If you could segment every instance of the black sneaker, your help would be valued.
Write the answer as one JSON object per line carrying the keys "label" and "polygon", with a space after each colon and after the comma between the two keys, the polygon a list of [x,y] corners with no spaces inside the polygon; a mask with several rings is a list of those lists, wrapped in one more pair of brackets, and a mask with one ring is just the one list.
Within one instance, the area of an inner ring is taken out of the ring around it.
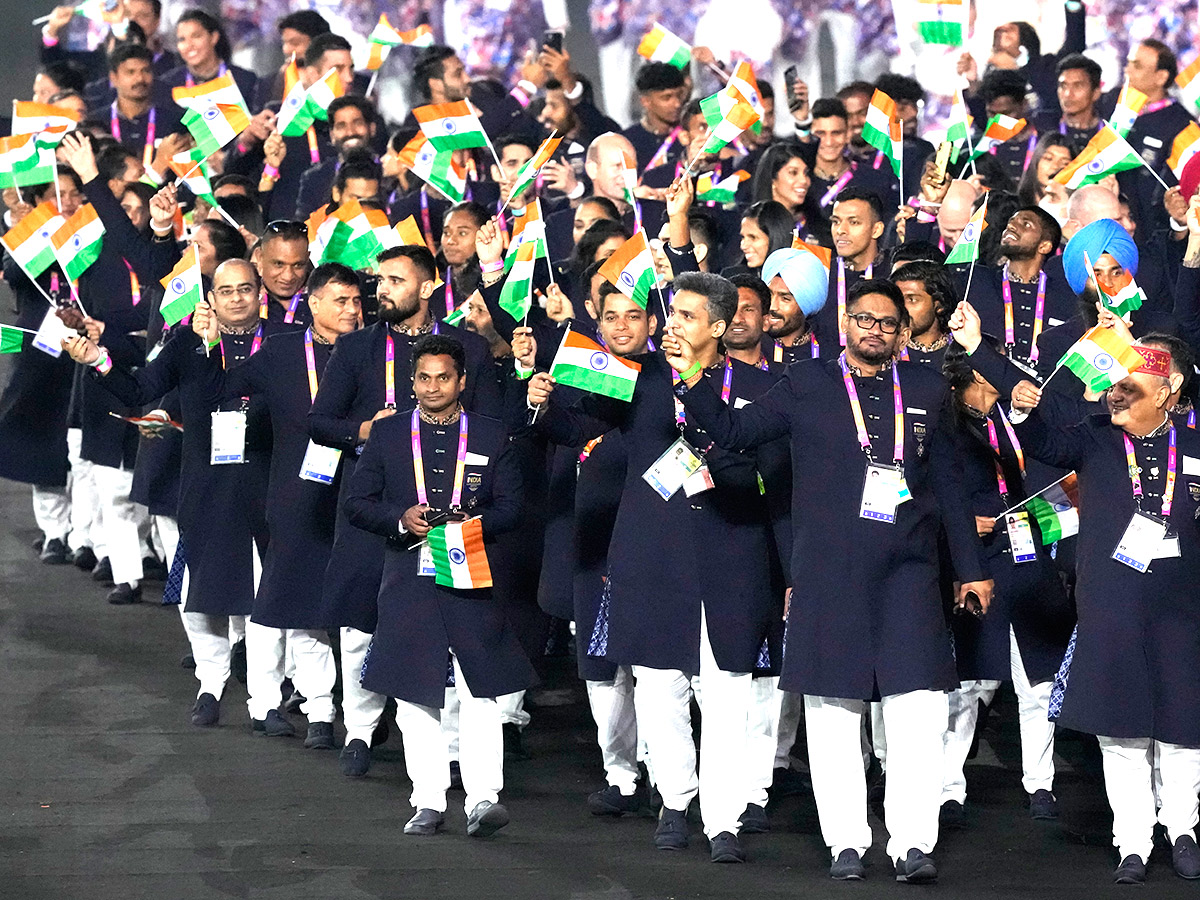
{"label": "black sneaker", "polygon": [[770,825],[765,808],[756,804],[748,803],[739,820],[739,833],[754,834],[770,832]]}
{"label": "black sneaker", "polygon": [[865,875],[865,870],[859,853],[850,847],[842,851],[832,863],[830,869],[830,876],[835,880],[862,880]]}
{"label": "black sneaker", "polygon": [[609,785],[605,789],[590,794],[587,799],[587,806],[593,816],[604,816],[619,817],[625,814],[635,814],[644,804],[646,798],[639,782],[632,795],[623,795],[617,785]]}
{"label": "black sneaker", "polygon": [[285,712],[292,714],[296,714],[300,712],[303,704],[307,702],[307,698],[297,691],[294,690],[283,702],[282,707]]}
{"label": "black sneaker", "polygon": [[91,574],[92,580],[106,586],[113,586],[114,583],[110,560],[106,557],[97,562],[93,568]]}
{"label": "black sneaker", "polygon": [[1040,789],[1032,794],[1029,799],[1029,813],[1031,818],[1037,820],[1055,820],[1059,817],[1057,799],[1050,790]]}
{"label": "black sneaker", "polygon": [[305,749],[331,750],[335,748],[333,725],[328,722],[314,722],[309,724],[304,744]]}
{"label": "black sneaker", "polygon": [[58,538],[55,538],[45,542],[40,552],[40,561],[45,564],[52,565],[65,565],[70,561],[68,551],[64,541]]}
{"label": "black sneaker", "polygon": [[199,727],[211,727],[219,724],[220,702],[213,694],[205,692],[199,695],[196,700],[191,713],[191,720],[193,725]]}
{"label": "black sneaker", "polygon": [[925,884],[937,882],[937,869],[931,857],[915,848],[908,850],[906,858],[895,861],[895,877],[897,882],[916,884]]}
{"label": "black sneaker", "polygon": [[355,739],[346,743],[339,755],[339,767],[342,774],[349,777],[362,777],[369,771],[371,763],[370,749],[362,739]]}
{"label": "black sneaker", "polygon": [[963,828],[965,821],[965,816],[963,804],[954,800],[946,800],[941,806],[939,813],[939,823],[940,827],[954,829]]}
{"label": "black sneaker", "polygon": [[688,828],[686,816],[686,811],[672,810],[664,806],[660,812],[659,821],[654,838],[655,847],[660,850],[685,850],[688,845]]}
{"label": "black sneaker", "polygon": [[296,728],[282,716],[277,709],[271,709],[263,720],[252,720],[253,730],[271,737],[291,737],[296,735]]}
{"label": "black sneaker", "polygon": [[89,547],[82,547],[74,551],[71,560],[72,564],[81,570],[89,572],[95,567],[97,560],[93,548]]}
{"label": "black sneaker", "polygon": [[477,837],[488,837],[508,824],[511,819],[504,805],[484,800],[477,804],[468,816],[467,835]]}
{"label": "black sneaker", "polygon": [[747,860],[745,853],[741,846],[737,834],[724,830],[710,840],[711,861],[715,863],[743,863]]}
{"label": "black sneaker", "polygon": [[1131,854],[1123,858],[1113,874],[1113,881],[1117,884],[1143,885],[1146,880],[1146,866],[1142,859],[1136,854]]}
{"label": "black sneaker", "polygon": [[1188,833],[1179,837],[1172,848],[1172,864],[1176,874],[1185,879],[1191,880],[1200,878],[1200,850],[1195,839]]}
{"label": "black sneaker", "polygon": [[502,727],[504,759],[509,760],[527,760],[531,757],[524,748],[521,727],[513,723],[504,723]]}
{"label": "black sneaker", "polygon": [[444,815],[440,812],[427,808],[418,810],[414,816],[404,826],[403,833],[407,835],[431,836],[441,829],[444,823]]}
{"label": "black sneaker", "polygon": [[142,600],[142,589],[140,585],[134,585],[123,583],[114,587],[107,595],[107,603],[114,605],[128,605],[140,603]]}

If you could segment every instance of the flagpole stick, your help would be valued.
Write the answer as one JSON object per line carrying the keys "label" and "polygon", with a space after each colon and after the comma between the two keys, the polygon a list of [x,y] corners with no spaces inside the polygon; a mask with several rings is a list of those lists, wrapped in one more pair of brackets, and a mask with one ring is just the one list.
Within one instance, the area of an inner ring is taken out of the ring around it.
{"label": "flagpole stick", "polygon": [[364,97],[365,96],[369,97],[372,93],[376,85],[379,70],[377,69],[373,72],[365,91]]}
{"label": "flagpole stick", "polygon": [[1159,183],[1163,187],[1164,191],[1169,191],[1170,187],[1166,183],[1162,177],[1151,167],[1147,161],[1139,155],[1139,158],[1142,164]]}
{"label": "flagpole stick", "polygon": [[995,518],[999,519],[1025,505],[1029,502],[1057,485],[1074,473],[1070,472],[1027,498],[1023,501],[998,514]]}
{"label": "flagpole stick", "polygon": [[7,324],[0,325],[0,329],[7,330],[15,330],[30,334],[36,335],[38,332],[35,330]]}
{"label": "flagpole stick", "polygon": [[240,228],[239,224],[218,204],[212,206],[224,220],[232,227],[236,230]]}
{"label": "flagpole stick", "polygon": [[61,214],[62,207],[61,196],[58,178],[57,156],[55,152],[52,156],[53,174],[56,199],[56,207]]}
{"label": "flagpole stick", "polygon": [[969,269],[967,282],[964,290],[963,299],[964,303],[967,300],[977,259],[977,253],[976,257],[972,259]]}
{"label": "flagpole stick", "polygon": [[31,25],[36,26],[43,25],[47,24],[50,20],[52,16],[48,14],[32,20]]}
{"label": "flagpole stick", "polygon": [[492,142],[486,131],[483,131],[481,125],[481,133],[485,135],[485,140],[495,162],[499,172],[503,173],[503,167]]}
{"label": "flagpole stick", "polygon": [[78,306],[80,311],[85,318],[90,318],[90,317],[83,305],[81,299],[77,286],[75,282],[68,281],[71,290],[71,294],[73,299]]}

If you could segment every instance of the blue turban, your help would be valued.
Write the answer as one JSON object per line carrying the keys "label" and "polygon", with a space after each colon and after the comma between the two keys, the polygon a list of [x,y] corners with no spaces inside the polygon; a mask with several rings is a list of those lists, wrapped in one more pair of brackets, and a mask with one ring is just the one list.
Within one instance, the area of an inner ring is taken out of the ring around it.
{"label": "blue turban", "polygon": [[1063,252],[1062,261],[1065,275],[1073,291],[1077,294],[1082,294],[1092,275],[1084,261],[1085,253],[1094,267],[1102,255],[1108,252],[1130,275],[1136,275],[1139,258],[1138,249],[1132,238],[1122,226],[1112,219],[1100,219],[1080,229],[1068,242]]}
{"label": "blue turban", "polygon": [[805,316],[812,316],[824,306],[828,292],[829,273],[819,258],[810,251],[804,249],[786,248],[774,251],[767,257],[762,268],[762,280],[769,285],[775,276],[780,276]]}

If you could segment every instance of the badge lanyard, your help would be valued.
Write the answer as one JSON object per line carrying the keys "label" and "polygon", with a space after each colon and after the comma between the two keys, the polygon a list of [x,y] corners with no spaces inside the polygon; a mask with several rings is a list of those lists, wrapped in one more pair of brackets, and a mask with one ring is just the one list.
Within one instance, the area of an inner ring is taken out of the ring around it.
{"label": "badge lanyard", "polygon": [[293,296],[290,302],[284,318],[285,323],[290,324],[294,322],[296,313],[303,295],[303,291],[298,291]]}
{"label": "badge lanyard", "polygon": [[386,337],[385,366],[385,409],[396,409],[394,380],[395,366],[395,351],[393,337],[389,333]]}
{"label": "badge lanyard", "polygon": [[433,252],[434,244],[433,240],[427,188],[423,185],[420,190],[419,195],[419,209],[421,218],[422,228],[426,242],[431,253]]}
{"label": "badge lanyard", "polygon": [[663,164],[667,161],[670,150],[682,130],[682,126],[676,126],[670,131],[665,139],[655,152],[644,169],[647,170]]}
{"label": "badge lanyard", "polygon": [[[810,355],[812,359],[818,358],[820,350],[818,341],[814,332],[810,332],[808,339],[810,343]],[[775,362],[780,363],[784,362],[785,348],[783,344],[776,340],[774,343],[774,350],[773,357]]]}
{"label": "badge lanyard", "polygon": [[454,312],[454,297],[452,289],[452,269],[449,265],[446,270],[445,287],[445,293],[446,315],[448,316]]}
{"label": "badge lanyard", "polygon": [[[675,413],[675,422],[682,436],[686,423],[686,411],[684,406],[678,395],[673,392],[674,407]],[[682,380],[678,372],[673,369],[671,371],[673,386],[679,385]]]}
{"label": "badge lanyard", "polygon": [[[190,70],[186,74],[186,86],[191,87],[195,86],[194,78]],[[218,73],[216,77],[220,77],[226,74],[227,71],[225,62],[221,61],[219,65]]]}
{"label": "badge lanyard", "polygon": [[730,401],[732,381],[732,366],[731,359],[727,356],[725,363],[722,382],[721,399],[727,406]]}
{"label": "badge lanyard", "polygon": [[[428,502],[422,458],[419,410],[414,409],[411,420],[411,440],[415,483],[418,503],[423,506],[428,506]],[[468,429],[468,419],[466,411],[460,413],[457,459],[450,508],[458,510],[461,506],[461,498],[464,479]]]}
{"label": "badge lanyard", "polygon": [[131,305],[135,307],[140,303],[141,295],[140,284],[136,274],[128,261],[123,259],[129,273],[131,300]]}
{"label": "badge lanyard", "polygon": [[821,208],[825,208],[832,204],[838,195],[855,174],[856,166],[852,161],[846,171],[839,176],[824,195],[820,199],[819,204]]}
{"label": "badge lanyard", "polygon": [[1029,138],[1022,168],[1022,173],[1027,170],[1032,160],[1034,153],[1038,136],[1036,132]]}
{"label": "badge lanyard", "polygon": [[[249,356],[252,356],[260,349],[263,337],[263,325],[259,324],[254,337],[252,341]],[[223,340],[223,336],[220,341],[220,349],[222,357],[222,365],[223,369],[227,368]]]}
{"label": "badge lanyard", "polygon": [[603,434],[588,441],[583,448],[579,456],[578,461],[580,465],[588,459],[593,451],[603,440]]}
{"label": "badge lanyard", "polygon": [[306,133],[310,154],[310,159],[313,166],[320,164],[320,154],[317,136],[315,131],[315,127],[311,126],[307,129]]}
{"label": "badge lanyard", "polygon": [[[1044,271],[1039,274],[1029,360],[1036,363],[1039,356],[1037,342],[1043,329],[1045,308],[1045,300],[1047,277]],[[1002,272],[1002,287],[1005,322],[1005,343],[1008,348],[1013,348],[1015,343],[1014,312],[1012,294],[1007,264]]]}
{"label": "badge lanyard", "polygon": [[318,379],[315,362],[313,333],[312,328],[307,328],[305,334],[305,351],[307,372],[311,401],[315,403],[318,387]]}
{"label": "badge lanyard", "polygon": [[[143,151],[143,166],[148,169],[153,165],[156,135],[156,107],[151,106],[149,111],[146,135]],[[121,133],[117,102],[114,100],[111,106],[110,131],[114,139],[119,143],[121,142]]]}
{"label": "badge lanyard", "polygon": [[[990,416],[986,421],[990,446],[997,456],[995,463],[999,493],[1007,500],[1009,492],[1000,459],[1000,450],[997,431]],[[1025,469],[1024,454],[1014,430],[1001,409],[997,406],[997,412],[1011,444],[1016,454],[1019,468],[1023,476]]]}
{"label": "badge lanyard", "polygon": [[[845,348],[847,339],[845,332],[841,330],[841,318],[846,314],[846,300],[847,292],[846,287],[845,264],[843,257],[838,257],[838,279],[837,284],[839,341],[841,346]],[[873,272],[873,262],[864,269],[864,278],[871,279]]]}
{"label": "badge lanyard", "polygon": [[1196,427],[1196,413],[1194,409],[1189,410],[1187,420],[1187,427],[1194,430]]}
{"label": "badge lanyard", "polygon": [[[1176,429],[1172,423],[1169,430],[1167,473],[1166,481],[1162,495],[1161,516],[1164,520],[1170,519],[1176,476]],[[1133,443],[1126,434],[1122,434],[1134,499],[1140,512],[1143,491]]]}
{"label": "badge lanyard", "polygon": [[[858,440],[869,461],[873,462],[873,453],[862,410],[852,375],[843,352],[839,357],[839,363],[855,423]],[[893,364],[892,371],[895,425],[895,436],[893,460],[898,467],[902,467],[904,454],[904,409],[897,367]]]}
{"label": "badge lanyard", "polygon": [[[1060,119],[1059,130],[1060,135],[1067,136],[1069,129],[1064,119]],[[1093,136],[1100,131],[1103,126],[1103,120],[1099,120],[1093,132]]]}

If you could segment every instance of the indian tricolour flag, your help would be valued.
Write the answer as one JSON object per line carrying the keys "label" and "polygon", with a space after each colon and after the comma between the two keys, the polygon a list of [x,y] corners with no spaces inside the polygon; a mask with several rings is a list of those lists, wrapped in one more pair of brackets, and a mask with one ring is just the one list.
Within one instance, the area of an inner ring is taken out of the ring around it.
{"label": "indian tricolour flag", "polygon": [[870,101],[862,131],[862,137],[869,144],[884,154],[888,158],[897,177],[901,176],[903,144],[901,123],[896,113],[894,100],[884,92],[876,89]]}
{"label": "indian tricolour flag", "polygon": [[344,87],[336,69],[331,68],[319,79],[306,90],[305,105],[306,111],[316,119],[322,121],[328,121],[328,109],[333,100],[344,94]]}
{"label": "indian tricolour flag", "polygon": [[541,214],[540,199],[527,205],[520,215],[514,218],[512,238],[504,262],[506,270],[511,268],[517,257],[518,250],[526,243],[533,243],[535,247],[535,257],[547,256],[545,224]]}
{"label": "indian tricolour flag", "polygon": [[1191,107],[1193,111],[1200,111],[1200,71],[1200,56],[1176,75],[1176,82],[1185,105]]}
{"label": "indian tricolour flag", "polygon": [[41,132],[53,128],[63,128],[67,130],[73,130],[81,120],[80,114],[74,110],[56,105],[14,100],[11,135]]}
{"label": "indian tricolour flag", "polygon": [[1064,356],[1059,363],[1077,375],[1090,390],[1097,393],[1106,390],[1143,366],[1145,361],[1142,356],[1111,329],[1097,326],[1090,329]]}
{"label": "indian tricolour flag", "polygon": [[197,248],[193,243],[192,254],[185,254],[170,273],[160,281],[166,290],[160,307],[160,312],[166,324],[172,326],[191,314],[202,298],[201,272]]}
{"label": "indian tricolour flag", "polygon": [[0,139],[0,187],[19,187],[52,182],[55,176],[54,150],[39,140],[41,134],[14,135]]}
{"label": "indian tricolour flag", "polygon": [[765,108],[758,90],[756,76],[750,63],[744,60],[739,62],[729,79],[726,86],[727,90],[735,91],[748,103],[754,108],[758,118],[752,125],[750,129],[754,134],[760,134],[762,129],[762,120],[765,116]]}
{"label": "indian tricolour flag", "polygon": [[742,97],[740,91],[727,87],[700,101],[700,107],[710,131],[700,153],[714,153],[737,139],[747,129],[759,121],[759,115],[747,100]]}
{"label": "indian tricolour flag", "polygon": [[637,50],[640,56],[650,61],[667,63],[684,70],[690,64],[692,49],[687,43],[656,22],[639,43]]}
{"label": "indian tricolour flag", "polygon": [[[1107,288],[1099,280],[1095,281],[1103,306],[1129,321],[1129,314],[1141,308],[1145,301],[1145,296],[1130,273],[1126,271]],[[1084,256],[1085,267],[1089,273],[1093,272],[1093,263],[1085,251]]]}
{"label": "indian tricolour flag", "polygon": [[945,140],[953,144],[952,162],[956,162],[963,146],[969,144],[970,137],[969,135],[972,118],[969,114],[962,92],[962,88],[956,88],[954,93],[948,127]]}
{"label": "indian tricolour flag", "polygon": [[715,181],[712,173],[703,173],[697,179],[695,196],[697,201],[725,204],[734,202],[739,185],[744,181],[750,178],[750,174],[743,170],[737,170],[725,178]]}
{"label": "indian tricolour flag", "polygon": [[182,118],[182,122],[195,139],[197,148],[205,158],[212,155],[234,140],[250,123],[250,118],[245,108],[231,104],[218,104],[210,103],[205,106],[188,108]]}
{"label": "indian tricolour flag", "polygon": [[1133,87],[1126,81],[1120,93],[1114,110],[1108,121],[1109,125],[1123,137],[1127,137],[1148,98],[1144,93]]}
{"label": "indian tricolour flag", "polygon": [[972,263],[978,258],[980,237],[986,226],[985,222],[987,203],[985,194],[984,202],[972,216],[967,225],[963,230],[954,246],[946,258],[945,264]]}
{"label": "indian tricolour flag", "polygon": [[401,245],[410,246],[429,246],[424,236],[416,221],[415,216],[411,214],[395,225],[394,229],[400,240]]}
{"label": "indian tricolour flag", "polygon": [[198,148],[192,148],[173,156],[169,162],[170,167],[194,196],[204,199],[210,205],[215,207],[219,205],[217,200],[213,194],[213,188],[205,164],[206,157],[202,155]]}
{"label": "indian tricolour flag", "polygon": [[0,240],[17,263],[31,279],[35,279],[55,262],[54,251],[51,238],[66,221],[59,213],[52,202],[45,201],[29,213],[3,235]]}
{"label": "indian tricolour flag", "polygon": [[992,152],[996,147],[1010,140],[1024,130],[1027,124],[1024,118],[1019,119],[1003,115],[996,115],[989,119],[983,134],[975,146],[970,158],[975,159],[984,154]]}
{"label": "indian tricolour flag", "polygon": [[438,585],[465,590],[491,587],[493,582],[485,549],[480,518],[475,518],[462,522],[453,522],[435,527],[428,533],[427,538],[436,572],[435,581]]}
{"label": "indian tricolour flag", "polygon": [[527,315],[532,303],[533,276],[537,255],[538,241],[527,241],[522,243],[518,249],[516,257],[504,282],[499,301],[500,306],[517,320],[522,320]]}
{"label": "indian tricolour flag", "polygon": [[285,94],[276,121],[276,129],[285,137],[302,136],[313,123],[315,116],[306,104],[307,90],[299,80],[296,64],[292,59],[285,71]]}
{"label": "indian tricolour flag", "polygon": [[549,375],[559,383],[628,402],[632,397],[641,365],[613,355],[594,341],[568,329],[552,362]]}
{"label": "indian tricolour flag", "polygon": [[1111,174],[1137,168],[1143,165],[1143,160],[1134,148],[1111,127],[1104,127],[1094,136],[1075,159],[1052,179],[1071,190],[1096,183]]}
{"label": "indian tricolour flag", "polygon": [[468,313],[472,294],[455,307],[450,313],[446,315],[442,321],[446,324],[460,326],[465,320]]}
{"label": "indian tricolour flag", "polygon": [[644,309],[647,307],[650,291],[655,282],[653,261],[644,232],[639,231],[623,243],[604,263],[598,273]]}
{"label": "indian tricolour flag", "polygon": [[454,163],[452,150],[438,150],[423,133],[417,133],[399,153],[399,161],[413,173],[425,181],[453,202],[461,202],[465,196],[467,173]]}
{"label": "indian tricolour flag", "polygon": [[514,177],[514,182],[509,195],[511,197],[520,197],[529,186],[533,184],[542,167],[549,161],[557,150],[562,140],[562,136],[551,136],[544,141],[534,155],[522,165]]}
{"label": "indian tricolour flag", "polygon": [[1037,522],[1044,544],[1049,544],[1077,534],[1079,529],[1079,519],[1077,477],[1073,471],[1036,496],[1028,500],[1025,505]]}
{"label": "indian tricolour flag", "polygon": [[1200,149],[1200,126],[1194,122],[1191,122],[1175,137],[1167,164],[1178,179],[1182,177],[1183,170],[1188,162]]}
{"label": "indian tricolour flag", "polygon": [[181,86],[172,89],[172,97],[178,105],[187,108],[202,108],[211,103],[232,105],[247,108],[247,104],[231,74],[227,71],[225,74],[206,82],[191,87]]}
{"label": "indian tricolour flag", "polygon": [[70,281],[74,281],[95,262],[101,252],[105,228],[91,203],[86,203],[61,225],[51,238],[54,254],[65,275]]}
{"label": "indian tricolour flag", "polygon": [[488,140],[478,119],[465,100],[439,104],[431,104],[414,109],[413,113],[423,133],[437,150],[465,149],[488,146]]}
{"label": "indian tricolour flag", "polygon": [[925,43],[952,46],[962,46],[966,32],[968,4],[967,0],[919,0],[916,4],[916,24],[919,35]]}

